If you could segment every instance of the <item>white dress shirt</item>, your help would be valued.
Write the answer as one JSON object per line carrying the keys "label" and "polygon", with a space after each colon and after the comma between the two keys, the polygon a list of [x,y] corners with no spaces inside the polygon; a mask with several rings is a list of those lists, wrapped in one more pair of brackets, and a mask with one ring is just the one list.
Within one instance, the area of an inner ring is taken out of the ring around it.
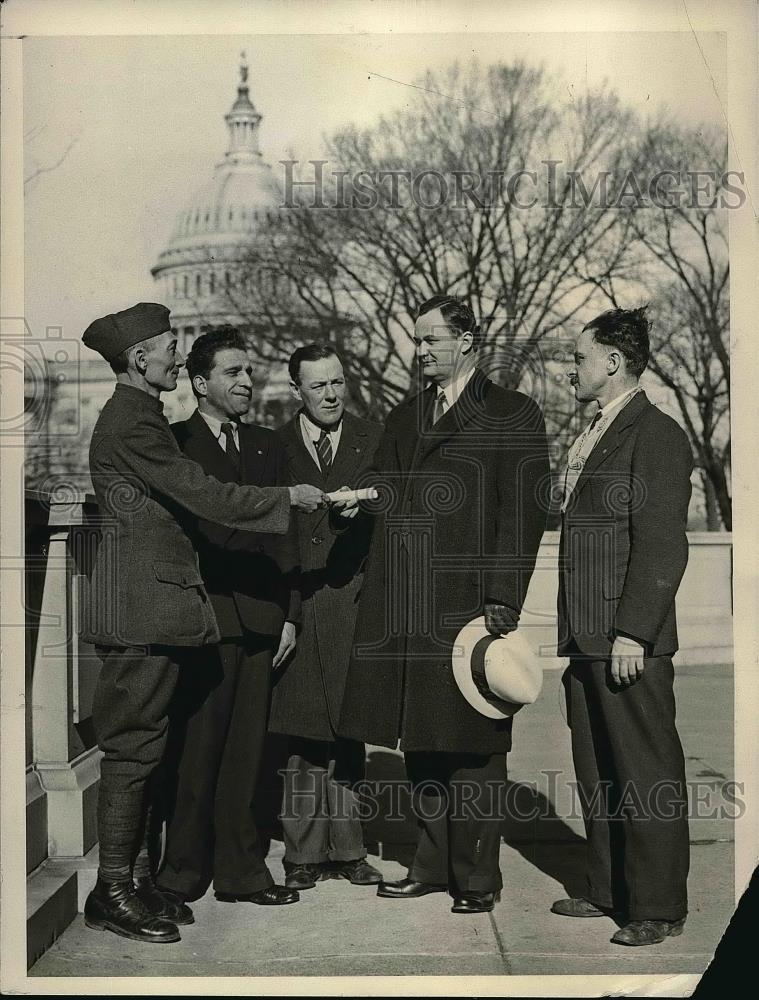
{"label": "white dress shirt", "polygon": [[639,385],[618,396],[598,411],[593,421],[575,441],[569,450],[564,480],[564,492],[561,510],[565,510],[570,497],[582,472],[587,460],[597,443],[624,406],[642,389]]}
{"label": "white dress shirt", "polygon": [[235,443],[239,453],[240,449],[238,423],[232,420],[222,422],[215,417],[199,410],[200,415],[207,424],[223,451],[226,453],[226,445],[227,441],[226,437],[222,432],[222,423],[231,423],[232,427],[232,432]]}
{"label": "white dress shirt", "polygon": [[446,388],[436,387],[436,397],[442,404],[442,411],[441,416],[444,414],[455,404],[474,374],[477,369],[473,366],[465,372],[453,379]]}
{"label": "white dress shirt", "polygon": [[[311,421],[304,411],[299,414],[299,421],[302,438],[309,454],[319,469],[321,469],[321,464],[319,460],[316,446],[323,429]],[[335,428],[328,431],[332,450],[332,460],[334,463],[342,431],[343,422],[342,418]]]}

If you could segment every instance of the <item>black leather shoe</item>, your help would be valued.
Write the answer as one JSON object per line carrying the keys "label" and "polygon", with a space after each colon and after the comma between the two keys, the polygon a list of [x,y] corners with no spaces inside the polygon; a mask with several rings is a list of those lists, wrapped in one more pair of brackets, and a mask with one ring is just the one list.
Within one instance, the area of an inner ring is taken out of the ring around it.
{"label": "black leather shoe", "polygon": [[685,918],[676,921],[656,920],[631,921],[616,932],[610,940],[612,943],[629,946],[646,946],[661,943],[667,936],[678,936],[682,933],[685,922]]}
{"label": "black leather shoe", "polygon": [[322,866],[315,863],[301,863],[303,864],[285,862],[284,866],[285,874],[285,886],[290,889],[299,890],[306,890],[315,887],[317,882],[323,879],[324,873]]}
{"label": "black leather shoe", "polygon": [[417,898],[428,894],[447,891],[447,885],[420,882],[409,878],[404,878],[398,881],[388,882],[380,882],[377,892],[378,896],[385,898]]}
{"label": "black leather shoe", "polygon": [[603,908],[596,905],[583,897],[573,898],[561,899],[554,902],[550,908],[551,912],[560,915],[579,918],[589,918],[594,917],[609,916],[612,912],[612,908]]}
{"label": "black leather shoe", "polygon": [[98,879],[94,889],[90,893],[85,903],[84,912],[85,925],[93,929],[108,930],[127,938],[148,943],[171,943],[180,941],[180,934],[175,923],[154,915],[137,894],[133,883],[111,883]]}
{"label": "black leather shoe", "polygon": [[285,905],[296,903],[300,897],[298,891],[280,885],[272,885],[255,893],[245,894],[234,894],[216,893],[216,899],[223,902],[249,902],[259,905]]}
{"label": "black leather shoe", "polygon": [[335,862],[329,870],[333,877],[345,878],[355,885],[372,885],[382,883],[383,877],[381,872],[368,863],[366,858],[355,860]]}
{"label": "black leather shoe", "polygon": [[471,890],[454,897],[453,906],[450,908],[452,913],[468,914],[483,913],[493,911],[495,902],[500,899],[500,891],[475,891]]}
{"label": "black leather shoe", "polygon": [[194,916],[192,910],[186,904],[183,896],[171,890],[157,886],[151,876],[135,880],[136,893],[151,913],[155,916],[166,919],[178,925],[186,925],[194,923]]}

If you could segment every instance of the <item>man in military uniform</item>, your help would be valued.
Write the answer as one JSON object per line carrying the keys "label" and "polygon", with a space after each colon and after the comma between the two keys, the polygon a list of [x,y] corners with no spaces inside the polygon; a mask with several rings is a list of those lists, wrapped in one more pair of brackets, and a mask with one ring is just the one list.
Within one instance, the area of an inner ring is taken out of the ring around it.
{"label": "man in military uniform", "polygon": [[161,392],[174,390],[183,363],[165,305],[143,303],[96,320],[84,332],[83,342],[106,358],[117,377],[117,387],[95,424],[90,449],[90,470],[104,523],[91,581],[84,638],[94,644],[103,663],[93,703],[93,719],[102,756],[98,807],[99,864],[97,884],[85,903],[85,923],[145,942],[166,943],[179,940],[178,923],[192,923],[192,912],[183,901],[155,889],[145,835],[151,778],[162,761],[166,741],[168,708],[181,665],[198,646],[219,641],[219,629],[199,572],[196,553],[180,519],[188,513],[238,529],[286,533],[290,506],[312,512],[323,500],[323,491],[312,486],[257,488],[219,482],[182,454],[162,413]]}

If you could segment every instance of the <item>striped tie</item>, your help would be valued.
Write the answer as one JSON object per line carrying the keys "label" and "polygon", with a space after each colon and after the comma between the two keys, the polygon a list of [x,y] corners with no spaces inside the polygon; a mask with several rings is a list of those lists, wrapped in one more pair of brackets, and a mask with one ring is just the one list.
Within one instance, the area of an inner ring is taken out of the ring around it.
{"label": "striped tie", "polygon": [[323,429],[317,442],[316,447],[321,469],[325,477],[329,473],[332,462],[332,447],[329,433]]}

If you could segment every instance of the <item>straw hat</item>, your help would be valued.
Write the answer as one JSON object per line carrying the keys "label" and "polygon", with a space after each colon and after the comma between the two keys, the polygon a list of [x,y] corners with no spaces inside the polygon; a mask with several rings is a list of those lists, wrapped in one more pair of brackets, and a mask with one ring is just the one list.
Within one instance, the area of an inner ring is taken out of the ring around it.
{"label": "straw hat", "polygon": [[484,617],[480,616],[464,626],[455,640],[452,655],[453,675],[462,694],[473,708],[488,718],[501,719],[512,715],[522,707],[536,701],[542,686],[542,669],[538,659],[519,629],[505,636],[493,636],[486,630]]}

